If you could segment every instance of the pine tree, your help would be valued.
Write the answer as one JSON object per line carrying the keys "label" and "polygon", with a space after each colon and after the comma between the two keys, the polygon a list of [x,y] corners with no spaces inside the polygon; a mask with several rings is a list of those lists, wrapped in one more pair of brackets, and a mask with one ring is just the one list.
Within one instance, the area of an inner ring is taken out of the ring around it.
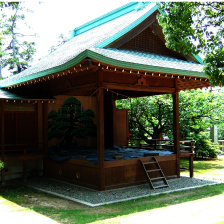
{"label": "pine tree", "polygon": [[96,136],[96,126],[93,121],[93,118],[96,116],[92,110],[88,109],[84,111],[81,105],[81,102],[74,97],[69,97],[63,104],[61,108],[57,112],[53,109],[48,115],[48,127],[50,130],[48,134],[48,139],[50,140],[55,138],[59,139],[63,138],[60,144],[62,147],[71,146],[74,136],[78,138],[85,138],[89,136],[93,137]]}
{"label": "pine tree", "polygon": [[2,15],[0,26],[2,31],[0,32],[2,33],[0,43],[1,43],[0,60],[0,66],[3,68],[9,66],[9,70],[10,70],[12,74],[16,74],[28,68],[29,64],[32,60],[34,54],[36,50],[35,48],[35,44],[33,41],[29,42],[30,36],[36,36],[35,34],[31,34],[31,35],[20,32],[24,27],[25,23],[25,16],[23,13],[25,9],[20,3],[14,5],[10,4],[2,8]]}

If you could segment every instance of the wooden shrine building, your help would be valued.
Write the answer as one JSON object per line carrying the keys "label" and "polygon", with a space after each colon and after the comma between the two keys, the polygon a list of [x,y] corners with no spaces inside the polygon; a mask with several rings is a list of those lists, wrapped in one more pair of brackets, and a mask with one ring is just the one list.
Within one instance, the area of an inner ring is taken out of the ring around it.
{"label": "wooden shrine building", "polygon": [[[114,103],[117,99],[165,94],[172,94],[173,98],[174,140],[174,151],[173,155],[157,156],[166,177],[180,177],[179,102],[178,93],[182,90],[196,89],[210,86],[209,81],[203,71],[203,63],[199,56],[193,55],[183,55],[167,48],[161,26],[159,26],[156,16],[159,12],[156,4],[147,2],[131,2],[71,31],[69,41],[52,53],[28,69],[16,75],[0,81],[1,120],[0,125],[1,144],[0,153],[0,159],[6,163],[6,168],[1,171],[1,181],[27,175],[34,171],[38,172],[43,171],[43,175],[61,180],[68,181],[98,190],[103,190],[144,183],[146,179],[137,158],[109,161],[105,161],[105,147],[116,145],[121,146],[127,146],[128,140],[128,111],[116,109]],[[85,109],[91,108],[96,114],[95,122],[97,126],[97,138],[85,139],[84,143],[88,146],[97,148],[97,164],[87,160],[73,159],[63,162],[57,162],[47,158],[48,148],[53,142],[48,142],[48,126],[47,115],[53,109],[58,110],[65,99],[70,96],[75,96],[80,100]],[[143,157],[143,161],[150,160],[150,157]]]}

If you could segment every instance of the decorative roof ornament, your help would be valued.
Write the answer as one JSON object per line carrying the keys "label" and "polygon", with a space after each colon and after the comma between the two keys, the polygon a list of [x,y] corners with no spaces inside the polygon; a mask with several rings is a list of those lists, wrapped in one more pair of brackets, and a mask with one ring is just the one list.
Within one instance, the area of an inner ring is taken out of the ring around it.
{"label": "decorative roof ornament", "polygon": [[146,6],[145,2],[139,2],[135,9],[137,11],[141,10]]}

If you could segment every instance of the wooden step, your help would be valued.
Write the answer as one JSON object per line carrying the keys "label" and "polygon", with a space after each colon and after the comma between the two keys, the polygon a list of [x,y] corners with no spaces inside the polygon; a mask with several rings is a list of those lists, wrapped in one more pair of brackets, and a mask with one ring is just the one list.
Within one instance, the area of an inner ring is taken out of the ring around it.
{"label": "wooden step", "polygon": [[162,188],[169,187],[169,185],[160,185],[158,186],[154,186],[154,189],[157,189]]}
{"label": "wooden step", "polygon": [[[166,178],[157,160],[155,157],[153,157],[151,158],[155,161],[153,162],[144,162],[141,160],[138,161],[141,163],[141,164],[146,176],[146,178],[151,188],[155,190],[155,189],[169,187],[168,183],[167,182]],[[154,168],[150,170],[150,169],[147,170],[145,165],[147,165],[148,164],[155,164],[157,167],[157,169],[154,169]],[[162,180],[163,182],[163,184],[162,185],[154,186],[152,182],[152,181],[156,181],[157,180]],[[153,172],[159,172],[160,177],[156,177],[152,178],[148,175]]]}
{"label": "wooden step", "polygon": [[153,172],[160,171],[160,169],[156,169],[152,170],[146,170],[146,172]]}
{"label": "wooden step", "polygon": [[157,180],[161,180],[165,178],[166,177],[157,177],[155,178],[151,178],[151,180],[154,180],[152,181]]}
{"label": "wooden step", "polygon": [[153,162],[143,162],[144,165],[151,164],[155,164],[154,160]]}

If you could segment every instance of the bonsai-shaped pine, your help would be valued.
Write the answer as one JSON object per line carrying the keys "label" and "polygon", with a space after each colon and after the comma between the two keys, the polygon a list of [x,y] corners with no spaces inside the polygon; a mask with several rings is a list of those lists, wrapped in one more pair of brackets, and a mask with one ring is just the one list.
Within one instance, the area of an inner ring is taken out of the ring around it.
{"label": "bonsai-shaped pine", "polygon": [[93,137],[96,136],[96,126],[93,121],[95,115],[93,111],[89,109],[83,111],[83,108],[81,106],[81,102],[74,97],[70,97],[64,101],[63,105],[58,111],[52,110],[48,115],[48,127],[50,130],[48,134],[48,139],[50,140],[55,138],[60,139],[64,137],[59,145],[65,147],[70,147],[72,144],[74,136],[78,138],[85,138],[89,136]]}

